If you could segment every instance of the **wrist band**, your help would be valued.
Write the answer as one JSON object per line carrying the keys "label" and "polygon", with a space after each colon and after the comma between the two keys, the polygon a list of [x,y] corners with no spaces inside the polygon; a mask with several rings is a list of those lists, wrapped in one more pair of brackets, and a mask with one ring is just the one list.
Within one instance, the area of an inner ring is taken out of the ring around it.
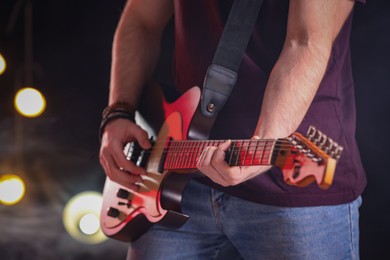
{"label": "wrist band", "polygon": [[102,119],[99,129],[99,140],[101,140],[106,126],[110,122],[117,119],[125,119],[135,122],[135,113],[129,113],[125,111],[115,110],[112,111],[104,117]]}
{"label": "wrist band", "polygon": [[105,118],[112,113],[117,112],[125,112],[129,114],[134,114],[136,109],[133,106],[126,102],[118,101],[108,106],[104,109],[102,113],[102,117]]}

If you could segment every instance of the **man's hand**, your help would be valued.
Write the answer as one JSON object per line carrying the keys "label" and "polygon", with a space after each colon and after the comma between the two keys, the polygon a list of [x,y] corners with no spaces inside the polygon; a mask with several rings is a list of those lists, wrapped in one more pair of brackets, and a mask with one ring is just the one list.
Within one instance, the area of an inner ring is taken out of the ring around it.
{"label": "man's hand", "polygon": [[[209,177],[214,182],[226,187],[231,186],[237,185],[250,179],[266,171],[272,167],[270,166],[237,166],[231,167],[225,160],[225,153],[228,149],[231,144],[231,140],[227,140],[226,142],[222,144],[217,147],[213,146],[209,146],[205,148],[202,152],[200,156],[197,164],[197,168],[205,175]],[[255,136],[251,139],[260,139]]]}
{"label": "man's hand", "polygon": [[100,162],[110,180],[136,191],[138,188],[137,183],[143,182],[142,181],[141,175],[147,175],[146,171],[141,167],[136,166],[134,163],[126,159],[123,150],[125,145],[129,142],[138,142],[143,149],[148,149],[152,146],[149,141],[147,132],[130,120],[122,119],[118,119],[109,123],[106,127],[102,137],[100,152]]}

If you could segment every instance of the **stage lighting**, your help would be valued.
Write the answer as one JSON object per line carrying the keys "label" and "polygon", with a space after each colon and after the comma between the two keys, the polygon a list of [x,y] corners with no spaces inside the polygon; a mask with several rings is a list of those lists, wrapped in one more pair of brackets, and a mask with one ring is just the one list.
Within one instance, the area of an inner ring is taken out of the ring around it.
{"label": "stage lighting", "polygon": [[44,97],[41,92],[40,92],[36,89],[30,87],[26,87],[21,89],[16,93],[14,101],[15,109],[22,115],[28,117],[34,117],[38,116],[44,112],[46,105],[46,101]]}
{"label": "stage lighting", "polygon": [[3,74],[6,69],[6,62],[4,58],[0,52],[0,75]]}
{"label": "stage lighting", "polygon": [[18,203],[24,197],[25,191],[25,185],[23,180],[18,176],[11,174],[0,175],[0,203],[4,204],[5,205],[13,205]]}
{"label": "stage lighting", "polygon": [[81,217],[79,223],[79,227],[82,232],[87,235],[92,235],[98,232],[100,227],[100,223],[99,218],[96,214],[90,213],[88,213]]}
{"label": "stage lighting", "polygon": [[63,215],[63,222],[66,230],[72,237],[80,242],[88,244],[97,244],[102,242],[106,240],[107,238],[103,233],[100,228],[100,213],[102,201],[102,195],[97,192],[83,192],[75,196],[69,201],[65,207]]}

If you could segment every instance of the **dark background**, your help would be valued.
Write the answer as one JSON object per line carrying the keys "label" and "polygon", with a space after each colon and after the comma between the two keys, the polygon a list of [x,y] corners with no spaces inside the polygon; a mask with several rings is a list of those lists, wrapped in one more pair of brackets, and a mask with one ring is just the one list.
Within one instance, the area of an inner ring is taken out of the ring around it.
{"label": "dark background", "polygon": [[[33,14],[34,86],[43,92],[47,100],[46,112],[38,118],[23,118],[15,114],[13,107],[13,96],[23,80],[24,42],[24,15],[22,7],[18,16],[12,15],[15,5],[24,1],[0,0],[0,51],[6,58],[8,65],[6,73],[0,76],[0,173],[17,173],[26,180],[28,190],[22,202],[12,207],[0,206],[0,259],[124,259],[127,244],[112,240],[96,245],[80,244],[68,235],[62,225],[62,213],[64,205],[73,195],[86,190],[101,191],[105,176],[98,162],[98,150],[99,146],[97,134],[101,111],[107,103],[112,37],[125,0],[94,1],[33,0]],[[390,174],[387,165],[388,134],[390,129],[389,117],[390,107],[388,100],[390,96],[390,0],[369,0],[365,6],[359,5],[356,9],[353,33],[351,42],[358,114],[357,137],[368,179],[368,186],[363,195],[363,204],[361,208],[361,259],[390,259],[388,246],[390,227],[390,192],[387,187],[390,180]],[[10,17],[16,17],[15,23],[10,22]]]}

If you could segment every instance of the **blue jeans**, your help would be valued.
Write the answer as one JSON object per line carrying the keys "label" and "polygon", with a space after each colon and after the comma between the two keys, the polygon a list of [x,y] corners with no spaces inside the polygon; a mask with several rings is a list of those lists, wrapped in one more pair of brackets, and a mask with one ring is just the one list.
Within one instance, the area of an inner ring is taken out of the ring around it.
{"label": "blue jeans", "polygon": [[333,206],[307,207],[281,207],[258,204],[243,200],[208,187],[195,181],[191,181],[184,192],[182,205],[183,211],[191,217],[181,228],[172,230],[156,224],[146,233],[130,245],[127,259],[148,259],[152,260],[163,259],[183,259],[187,260],[198,259],[247,259],[320,260],[359,259],[359,214],[358,210],[361,203],[361,197],[350,203]]}

